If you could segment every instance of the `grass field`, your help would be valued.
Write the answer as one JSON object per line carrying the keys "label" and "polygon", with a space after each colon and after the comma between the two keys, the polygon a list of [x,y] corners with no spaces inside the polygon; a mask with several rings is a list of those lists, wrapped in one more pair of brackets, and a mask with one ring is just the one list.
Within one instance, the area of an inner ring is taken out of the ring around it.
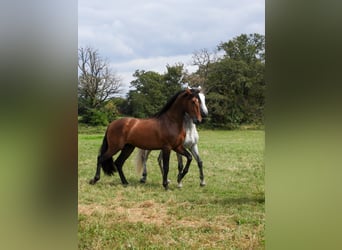
{"label": "grass field", "polygon": [[258,130],[222,131],[199,130],[200,137],[199,150],[203,162],[205,178],[207,186],[199,187],[199,174],[196,162],[192,162],[189,172],[183,180],[183,188],[178,190],[176,181],[177,171],[177,165],[175,153],[171,154],[169,178],[171,182],[169,191],[165,191],[161,183],[162,179],[157,162],[157,151],[152,152],[149,158],[148,165],[149,174],[146,185],[139,183],[140,176],[135,172],[135,161],[136,151],[126,162],[123,169],[127,179],[130,184],[126,187],[122,186],[118,174],[111,177],[101,175],[101,180],[93,186],[87,183],[95,174],[97,153],[103,138],[105,128],[88,129],[83,127],[79,130],[78,155],[78,227],[79,249],[265,249],[265,208],[264,185],[264,131]]}

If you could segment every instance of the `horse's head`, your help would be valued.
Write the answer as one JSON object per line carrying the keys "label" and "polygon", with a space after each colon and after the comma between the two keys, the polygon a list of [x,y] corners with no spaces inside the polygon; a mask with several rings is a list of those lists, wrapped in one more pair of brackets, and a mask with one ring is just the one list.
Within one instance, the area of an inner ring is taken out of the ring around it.
{"label": "horse's head", "polygon": [[208,116],[208,111],[205,101],[205,95],[203,93],[199,93],[200,103],[201,116],[202,115],[204,117]]}
{"label": "horse's head", "polygon": [[185,112],[188,114],[195,124],[197,124],[201,122],[202,121],[201,106],[201,100],[199,94],[200,94],[200,90],[196,89],[188,89],[190,88],[186,89],[184,95],[185,99],[184,106]]}
{"label": "horse's head", "polygon": [[205,96],[203,92],[202,93],[202,89],[201,86],[196,87],[198,88],[194,88],[192,89],[196,89],[200,91],[198,94],[199,95],[200,103],[201,115],[204,117],[208,116],[208,111],[205,101]]}
{"label": "horse's head", "polygon": [[199,92],[198,94],[200,102],[200,108],[202,117],[204,117],[208,116],[208,111],[205,100],[205,96],[203,92],[202,93],[202,89],[201,86],[197,86],[199,87],[193,87],[189,89],[194,90],[198,90]]}

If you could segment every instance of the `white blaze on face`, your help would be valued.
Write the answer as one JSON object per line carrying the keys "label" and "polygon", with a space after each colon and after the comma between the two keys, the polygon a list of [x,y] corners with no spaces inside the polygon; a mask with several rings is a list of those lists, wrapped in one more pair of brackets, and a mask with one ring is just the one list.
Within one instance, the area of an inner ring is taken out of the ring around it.
{"label": "white blaze on face", "polygon": [[207,116],[208,114],[208,110],[205,103],[205,97],[203,93],[199,93],[199,95],[201,102],[201,109],[204,114],[205,115]]}

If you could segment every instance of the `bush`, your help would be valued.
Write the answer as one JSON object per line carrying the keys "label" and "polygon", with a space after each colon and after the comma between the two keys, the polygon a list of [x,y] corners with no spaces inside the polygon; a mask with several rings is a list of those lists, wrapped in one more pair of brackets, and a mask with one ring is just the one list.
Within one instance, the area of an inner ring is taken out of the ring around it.
{"label": "bush", "polygon": [[115,120],[119,114],[119,113],[114,101],[112,100],[111,100],[107,102],[101,110],[106,116],[109,122]]}
{"label": "bush", "polygon": [[108,119],[106,113],[104,113],[95,109],[87,109],[82,118],[82,122],[93,126],[100,126],[98,125],[106,126],[108,123]]}

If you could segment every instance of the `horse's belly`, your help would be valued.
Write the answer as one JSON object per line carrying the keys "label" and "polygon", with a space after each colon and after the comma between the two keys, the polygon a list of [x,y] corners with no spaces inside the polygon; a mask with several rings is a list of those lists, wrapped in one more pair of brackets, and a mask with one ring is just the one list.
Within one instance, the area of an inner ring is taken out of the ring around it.
{"label": "horse's belly", "polygon": [[158,127],[152,122],[148,122],[143,124],[138,124],[132,128],[127,137],[127,143],[131,144],[142,149],[148,149],[152,150],[156,149],[160,149],[164,146],[162,145],[164,144],[159,132]]}
{"label": "horse's belly", "polygon": [[155,138],[149,137],[141,137],[137,138],[133,138],[129,140],[129,143],[138,147],[142,149],[149,150],[153,150],[162,149],[163,147],[163,143],[162,143],[158,140],[153,139]]}

